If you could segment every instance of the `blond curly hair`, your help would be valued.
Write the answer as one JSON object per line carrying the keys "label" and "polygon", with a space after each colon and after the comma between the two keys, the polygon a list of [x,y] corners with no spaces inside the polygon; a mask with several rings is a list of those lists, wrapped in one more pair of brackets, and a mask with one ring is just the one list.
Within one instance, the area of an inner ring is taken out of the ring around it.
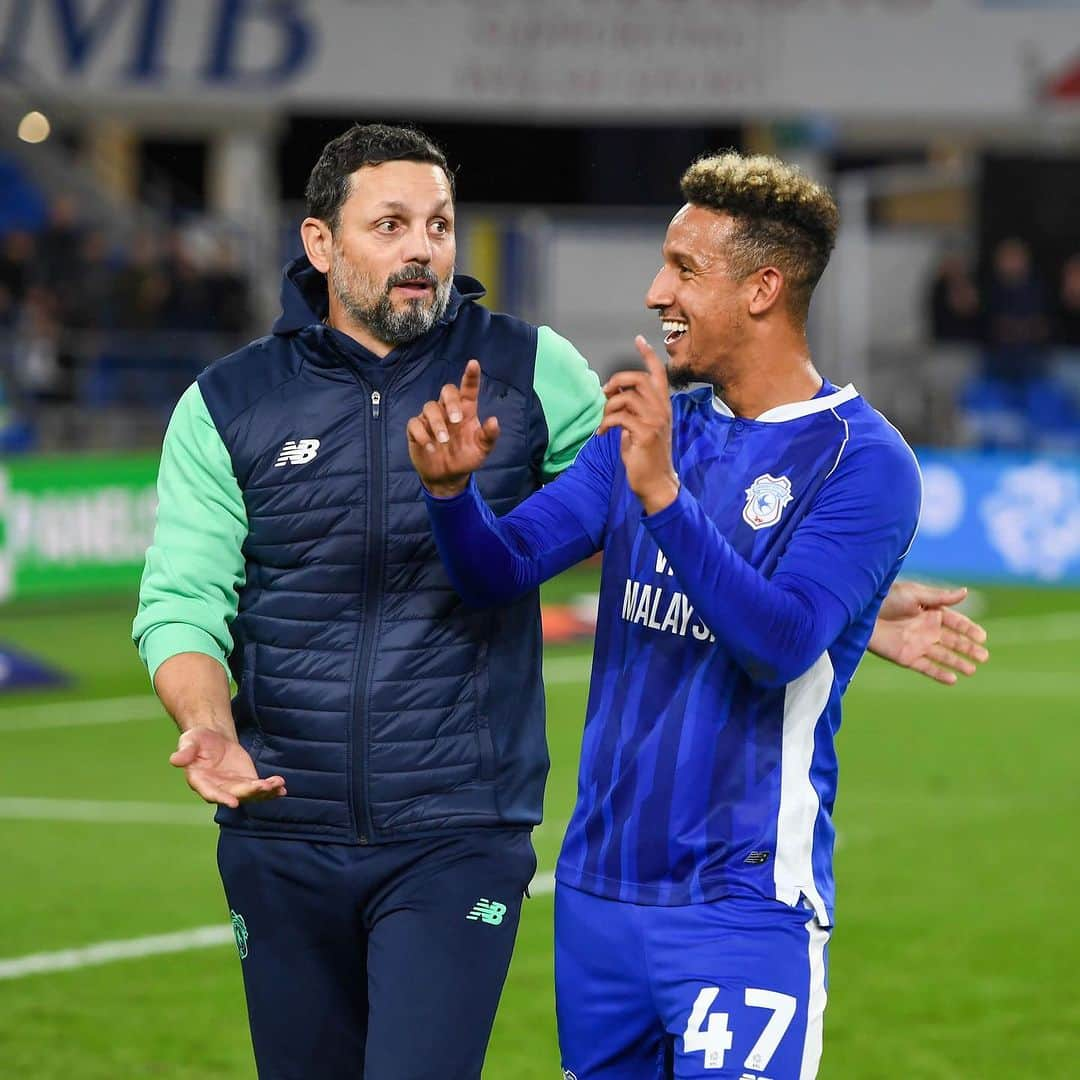
{"label": "blond curly hair", "polygon": [[775,266],[782,271],[787,285],[789,310],[802,321],[807,317],[811,295],[826,266],[835,243],[839,222],[839,211],[831,193],[794,166],[765,155],[745,156],[733,150],[701,157],[686,170],[681,181],[681,192],[688,203],[731,215],[736,224],[727,253],[733,274],[743,277],[764,266]]}

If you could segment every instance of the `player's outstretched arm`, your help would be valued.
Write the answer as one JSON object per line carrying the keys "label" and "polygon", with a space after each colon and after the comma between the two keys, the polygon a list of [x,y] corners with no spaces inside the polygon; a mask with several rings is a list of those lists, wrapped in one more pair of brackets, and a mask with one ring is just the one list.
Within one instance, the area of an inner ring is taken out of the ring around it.
{"label": "player's outstretched arm", "polygon": [[443,387],[439,400],[427,402],[419,415],[411,419],[407,426],[408,446],[411,460],[425,488],[436,497],[448,498],[462,493],[467,486],[470,475],[483,464],[497,441],[499,430],[498,419],[493,416],[480,423],[477,406],[480,386],[481,370],[477,360],[471,359],[467,365],[459,388],[449,383]]}
{"label": "player's outstretched arm", "polygon": [[[753,681],[765,687],[780,687],[803,675],[862,611],[875,601],[901,553],[909,546],[917,518],[920,493],[917,470],[911,453],[899,441],[871,441],[843,457],[789,540],[776,570],[767,578],[734,548],[696,498],[682,486],[667,507],[655,512],[646,504],[645,526],[663,552],[696,613]],[[889,476],[887,496],[879,478]],[[743,617],[730,618],[734,610]]]}
{"label": "player's outstretched arm", "polygon": [[963,587],[943,589],[911,581],[895,581],[879,612],[868,647],[876,655],[947,685],[956,684],[958,672],[967,676],[975,675],[978,665],[988,660],[989,653],[985,646],[987,635],[983,627],[952,607],[966,598],[967,589]]}

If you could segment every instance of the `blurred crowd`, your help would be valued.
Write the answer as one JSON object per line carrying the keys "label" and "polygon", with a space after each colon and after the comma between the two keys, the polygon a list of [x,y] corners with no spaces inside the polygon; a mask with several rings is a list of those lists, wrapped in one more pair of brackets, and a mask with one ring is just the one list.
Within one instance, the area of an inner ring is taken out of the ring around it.
{"label": "blurred crowd", "polygon": [[978,368],[962,390],[957,404],[966,427],[968,441],[987,449],[1080,450],[1080,251],[1064,259],[1055,281],[1047,284],[1035,268],[1030,245],[1016,237],[1003,240],[992,251],[985,281],[980,281],[969,262],[957,253],[946,254],[938,266],[928,292],[929,326],[935,343],[963,345],[978,350]]}
{"label": "blurred crowd", "polygon": [[249,283],[239,267],[232,240],[187,232],[179,228],[144,229],[118,237],[84,221],[74,200],[62,196],[51,205],[45,225],[38,231],[12,230],[0,239],[0,403],[23,417],[22,442],[33,443],[32,420],[41,405],[170,407],[195,374],[215,356],[250,336],[251,302]]}
{"label": "blurred crowd", "polygon": [[[183,389],[207,363],[248,339],[253,333],[251,287],[240,267],[233,237],[177,228],[144,229],[116,236],[86,221],[71,197],[55,199],[40,230],[12,229],[0,238],[0,451],[41,448],[38,419],[52,406],[67,407],[68,413],[114,406],[147,408],[163,419]],[[986,273],[980,276],[966,257],[951,251],[940,260],[927,291],[927,330],[933,344],[969,353],[975,360],[955,404],[960,428],[952,434],[962,442],[988,449],[1080,450],[1080,250],[1064,260],[1053,278],[1041,276],[1025,240],[1012,238],[1001,241],[990,255]]]}

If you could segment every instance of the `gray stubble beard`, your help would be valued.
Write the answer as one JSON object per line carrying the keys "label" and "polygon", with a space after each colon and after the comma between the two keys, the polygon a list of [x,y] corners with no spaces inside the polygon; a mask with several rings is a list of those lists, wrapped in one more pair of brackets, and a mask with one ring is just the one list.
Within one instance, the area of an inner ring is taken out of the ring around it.
{"label": "gray stubble beard", "polygon": [[[354,269],[339,258],[334,260],[329,275],[330,287],[350,319],[365,326],[377,339],[393,347],[410,343],[430,331],[447,308],[452,284],[452,272],[441,282],[428,268],[407,267],[391,275],[374,301],[365,303],[360,294],[371,295],[377,287],[370,276]],[[394,309],[389,292],[395,283],[421,278],[434,283],[434,293],[430,303],[418,298],[408,300],[404,309]]]}

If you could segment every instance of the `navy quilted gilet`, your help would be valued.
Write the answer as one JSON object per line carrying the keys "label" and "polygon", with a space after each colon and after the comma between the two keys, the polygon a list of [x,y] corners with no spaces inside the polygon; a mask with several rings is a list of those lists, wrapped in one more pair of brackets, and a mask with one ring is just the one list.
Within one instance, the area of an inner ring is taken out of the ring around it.
{"label": "navy quilted gilet", "polygon": [[477,357],[483,370],[480,416],[498,415],[501,437],[477,480],[496,513],[506,512],[537,488],[548,432],[533,383],[537,330],[517,319],[490,313],[474,301],[481,292],[473,280],[458,277],[447,314],[429,334],[382,360],[320,321],[326,310],[325,280],[301,258],[286,271],[286,313],[273,334],[210,366],[198,379],[203,398],[230,455],[247,510],[246,577],[232,629],[235,645],[230,661],[239,688],[233,708],[239,734],[262,775],[284,775],[288,797],[218,811],[220,824],[243,831],[354,843],[378,842],[456,828],[492,826],[529,827],[539,821],[547,769],[538,600],[535,592],[504,608],[477,612],[463,608],[439,561],[406,443],[405,424],[448,382],[459,382],[468,359]]}

